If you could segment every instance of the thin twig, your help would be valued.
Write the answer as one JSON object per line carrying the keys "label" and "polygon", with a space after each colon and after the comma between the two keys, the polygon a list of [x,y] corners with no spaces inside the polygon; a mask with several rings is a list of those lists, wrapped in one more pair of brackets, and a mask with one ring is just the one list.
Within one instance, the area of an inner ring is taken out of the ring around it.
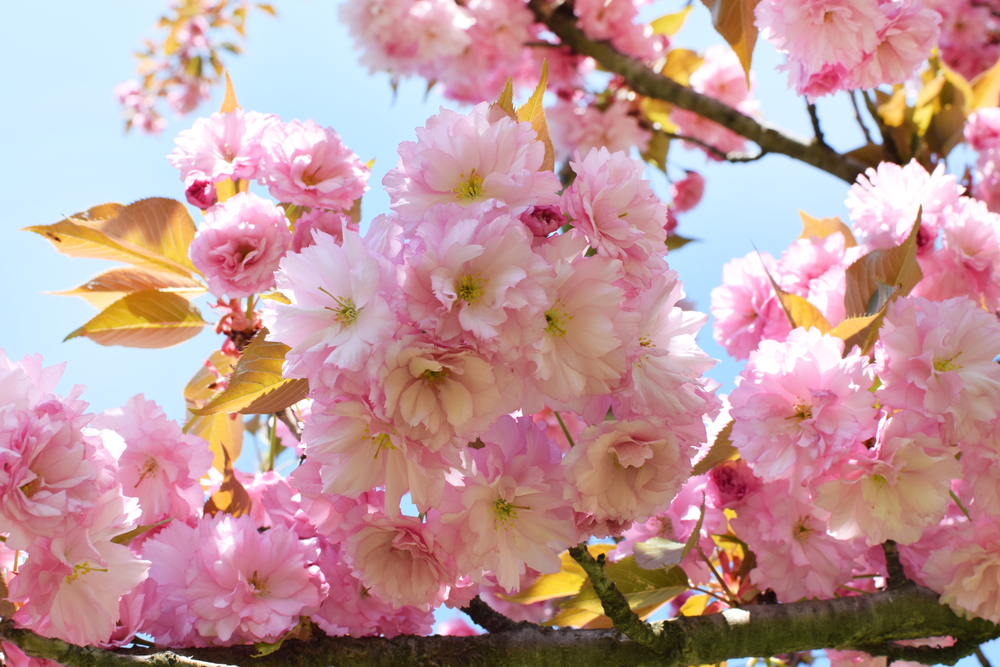
{"label": "thin twig", "polygon": [[869,130],[863,120],[861,114],[859,106],[855,94],[859,91],[851,91],[850,96],[854,110],[857,122],[864,135],[868,145],[875,145],[871,137]]}
{"label": "thin twig", "polygon": [[664,135],[670,138],[696,144],[721,160],[733,163],[744,163],[756,161],[767,155],[767,151],[762,150],[758,153],[753,155],[737,152],[726,153],[711,145],[701,140],[694,137],[664,131]]}
{"label": "thin twig", "polygon": [[807,107],[814,133],[815,140],[818,145],[827,149],[832,150],[826,142],[823,133],[818,115],[816,104],[807,101]]}
{"label": "thin twig", "polygon": [[509,631],[515,629],[519,624],[492,608],[477,595],[470,602],[467,606],[461,608],[462,612],[469,616],[471,620],[491,633],[496,633]]}
{"label": "thin twig", "polygon": [[728,598],[728,603],[732,606],[738,606],[739,602],[713,564],[701,548],[701,546],[696,544],[696,549],[711,571],[725,592]]}
{"label": "thin twig", "polygon": [[562,42],[576,53],[594,58],[604,69],[620,75],[628,86],[638,94],[665,101],[715,122],[756,143],[763,151],[783,154],[811,165],[851,183],[865,170],[865,165],[853,157],[836,153],[777,128],[765,124],[737,110],[714,98],[697,92],[655,72],[642,62],[619,52],[608,41],[594,41],[588,38],[577,25],[572,9],[564,3],[554,3],[549,0],[529,0],[528,5],[539,22],[545,24]]}
{"label": "thin twig", "polygon": [[575,443],[566,426],[563,419],[558,411],[553,411],[556,418],[571,448],[575,447]]}
{"label": "thin twig", "polygon": [[899,150],[891,131],[885,124],[878,112],[877,104],[869,97],[865,91],[860,91],[870,115],[874,120],[880,132],[882,139],[883,156],[888,160],[897,164],[901,164],[902,160]]}
{"label": "thin twig", "polygon": [[295,416],[288,407],[286,409],[275,414],[288,428],[297,441],[301,441],[302,431]]}
{"label": "thin twig", "polygon": [[897,544],[892,540],[886,540],[882,545],[886,561],[888,576],[886,583],[888,590],[898,589],[909,581],[900,560]]}
{"label": "thin twig", "polygon": [[990,662],[983,652],[980,646],[977,646],[974,652],[982,667],[992,667]]}

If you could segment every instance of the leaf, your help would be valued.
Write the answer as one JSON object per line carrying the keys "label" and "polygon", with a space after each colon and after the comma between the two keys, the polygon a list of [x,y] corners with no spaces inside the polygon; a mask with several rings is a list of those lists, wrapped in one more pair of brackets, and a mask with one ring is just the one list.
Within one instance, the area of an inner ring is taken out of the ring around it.
{"label": "leaf", "polygon": [[687,16],[692,9],[692,5],[688,4],[684,9],[679,12],[665,15],[651,22],[650,24],[654,34],[675,35],[683,25]]}
{"label": "leaf", "polygon": [[496,101],[491,104],[489,108],[490,109],[489,120],[492,122],[497,119],[502,118],[505,114],[511,118],[516,120],[516,114],[513,104],[513,83],[511,78],[508,78],[506,85]]}
{"label": "leaf", "polygon": [[646,149],[641,155],[644,160],[666,173],[666,168],[667,164],[666,159],[670,144],[670,138],[662,131],[658,130],[654,130]]}
{"label": "leaf", "polygon": [[905,121],[905,115],[907,107],[905,91],[901,85],[894,86],[894,93],[885,101],[880,103],[877,108],[878,115],[887,126],[892,127],[901,127]]}
{"label": "leaf", "polygon": [[77,288],[53,293],[57,295],[78,296],[99,309],[105,308],[124,296],[134,292],[146,290],[155,290],[177,294],[187,299],[192,299],[206,292],[205,288],[197,282],[185,276],[141,267],[116,267],[98,274]]}
{"label": "leaf", "polygon": [[662,75],[673,80],[682,85],[689,86],[690,76],[704,63],[704,58],[694,51],[681,48],[670,49],[667,54],[665,62],[660,71]]}
{"label": "leaf", "polygon": [[174,517],[170,517],[149,525],[141,525],[130,531],[118,535],[112,538],[111,542],[127,546],[137,537],[149,531],[172,521]]}
{"label": "leaf", "polygon": [[555,163],[555,157],[553,145],[550,138],[543,107],[543,98],[547,83],[548,72],[546,62],[543,60],[540,78],[535,90],[527,102],[516,111],[516,121],[521,122],[529,121],[536,132],[538,142],[542,142],[545,148],[544,156],[540,171],[554,171]]}
{"label": "leaf", "polygon": [[1000,59],[993,66],[977,75],[970,83],[973,95],[971,105],[966,108],[970,111],[1000,106]]}
{"label": "leaf", "polygon": [[702,594],[689,597],[684,603],[679,610],[679,614],[685,616],[697,616],[702,615],[711,600],[710,596],[706,594]]}
{"label": "leaf", "polygon": [[718,434],[713,444],[706,455],[692,468],[692,476],[696,476],[704,474],[708,472],[716,466],[723,462],[731,459],[738,455],[738,452],[731,442],[731,433],[735,422],[732,419]]}
{"label": "leaf", "polygon": [[240,108],[237,100],[232,82],[227,71],[225,75],[226,82],[225,93],[223,101],[220,107],[220,113],[231,113]]}
{"label": "leaf", "polygon": [[837,217],[817,219],[800,210],[799,212],[803,223],[803,231],[798,239],[807,239],[813,236],[821,238],[825,238],[831,234],[839,232],[844,236],[845,242],[845,248],[854,247],[858,244],[850,228]]}
{"label": "leaf", "polygon": [[940,71],[942,76],[961,94],[963,110],[967,113],[971,113],[975,98],[975,93],[972,87],[966,78],[956,71],[950,68],[938,59],[936,55],[932,57],[932,65],[936,66]]}
{"label": "leaf", "polygon": [[[647,570],[640,568],[631,556],[618,561],[605,563],[606,571],[618,589],[628,600],[631,608],[642,618],[647,617],[664,604],[678,595],[688,590],[690,586],[687,576],[682,569],[676,566],[669,569]],[[585,622],[588,628],[611,627],[611,622],[603,613],[603,607],[589,579],[582,587],[579,593],[563,603],[563,611],[544,625],[569,625],[568,619],[574,619],[575,625],[588,616],[593,617]]]}
{"label": "leaf", "polygon": [[685,544],[660,537],[654,537],[648,540],[636,543],[633,547],[633,555],[638,566],[644,569],[658,569],[664,567],[671,567],[680,563],[684,556]]}
{"label": "leaf", "polygon": [[765,270],[781,305],[792,328],[802,327],[808,329],[815,326],[821,333],[828,333],[832,327],[819,310],[804,298],[784,291],[780,288],[765,266]]}
{"label": "leaf", "polygon": [[176,345],[197,335],[206,323],[201,317],[199,311],[184,298],[176,294],[151,290],[144,290],[126,295],[106,308],[84,325],[68,335],[65,340],[83,336],[103,346],[117,345],[140,348],[162,348]]}
{"label": "leaf", "polygon": [[285,379],[281,373],[285,355],[290,348],[280,343],[266,341],[267,329],[262,329],[253,338],[243,352],[234,369],[226,389],[203,407],[191,410],[195,415],[204,416],[221,412],[250,414],[271,413],[285,409],[306,397],[308,393],[308,381],[303,379]]}
{"label": "leaf", "polygon": [[260,294],[261,299],[268,300],[272,300],[276,302],[281,303],[285,305],[291,305],[290,299],[282,293],[276,290],[269,292]]}
{"label": "leaf", "polygon": [[[221,472],[224,465],[223,447],[237,459],[242,449],[243,429],[243,420],[237,416],[224,413],[219,413],[214,415],[203,417],[192,414],[185,425],[183,432],[201,437],[208,440],[210,448],[214,455],[213,467]],[[220,393],[220,387],[231,372],[236,360],[217,349],[199,369],[188,383],[183,392],[188,410],[202,407],[216,395]]]}
{"label": "leaf", "polygon": [[723,37],[736,53],[739,58],[744,70],[748,86],[752,54],[758,35],[758,30],[754,23],[754,9],[760,0],[701,0],[711,12],[713,25],[718,33]]}
{"label": "leaf", "polygon": [[641,98],[640,107],[645,115],[654,125],[658,125],[660,129],[665,132],[674,132],[677,128],[669,119],[670,112],[673,110],[673,105],[667,102],[650,98]]}
{"label": "leaf", "polygon": [[884,286],[899,287],[897,296],[906,296],[923,276],[916,258],[916,243],[922,213],[918,211],[917,218],[907,238],[900,245],[885,249],[874,250],[854,262],[846,269],[845,309],[847,317],[856,317],[875,314],[879,307],[869,310],[874,297],[877,301],[880,291]]}
{"label": "leaf", "polygon": [[272,5],[265,3],[258,3],[257,8],[269,14],[273,17],[277,16],[276,15],[276,11]]}
{"label": "leaf", "polygon": [[231,459],[227,450],[223,449],[224,458],[223,481],[218,491],[212,494],[204,507],[204,513],[213,516],[220,512],[226,513],[236,517],[249,513],[252,503],[250,496],[241,483],[236,479]]}
{"label": "leaf", "polygon": [[[24,229],[47,237],[59,251],[68,256],[113,260],[179,273],[188,276],[196,271],[187,256],[188,247],[196,232],[195,225],[183,204],[172,199],[151,198],[138,201],[120,209],[116,215],[109,217],[68,217],[61,221],[50,225],[29,226]],[[119,204],[107,204],[88,210],[85,214],[95,211],[102,213],[112,211]]]}
{"label": "leaf", "polygon": [[669,250],[676,250],[692,242],[696,242],[696,239],[688,238],[675,234],[670,234],[666,240],[666,245]]}
{"label": "leaf", "polygon": [[869,354],[878,338],[878,331],[881,325],[888,305],[888,300],[876,314],[859,317],[849,317],[839,323],[834,329],[830,331],[830,335],[840,338],[844,341],[844,356],[848,355],[856,344],[861,350],[862,354]]}
{"label": "leaf", "polygon": [[[580,565],[570,555],[568,551],[564,551],[560,556],[561,566],[559,572],[541,575],[529,586],[512,595],[500,595],[501,599],[522,604],[528,604],[551,599],[571,596],[579,592],[581,587],[587,580],[587,575]],[[601,554],[607,554],[615,548],[615,544],[597,544],[588,546],[588,550],[595,558]]]}
{"label": "leaf", "polygon": [[884,155],[883,146],[879,144],[870,143],[864,145],[849,152],[845,155],[856,159],[868,166],[877,168],[880,163],[884,160]]}

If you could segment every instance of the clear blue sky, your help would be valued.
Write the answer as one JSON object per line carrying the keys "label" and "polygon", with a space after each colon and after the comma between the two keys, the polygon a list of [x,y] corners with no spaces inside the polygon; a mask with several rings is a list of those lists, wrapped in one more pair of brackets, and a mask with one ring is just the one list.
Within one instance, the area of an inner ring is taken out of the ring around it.
{"label": "clear blue sky", "polygon": [[[96,412],[121,405],[139,391],[160,403],[174,419],[183,417],[182,387],[220,341],[210,328],[191,341],[165,351],[102,347],[84,339],[60,341],[97,312],[82,300],[43,293],[75,287],[111,263],[62,257],[43,238],[18,230],[24,226],[56,222],[60,217],[105,201],[129,202],[149,196],[184,197],[177,173],[165,160],[178,130],[189,127],[194,118],[174,119],[159,138],[125,133],[111,89],[134,74],[132,54],[152,29],[167,0],[104,0],[98,3],[54,1],[5,3],[5,36],[0,42],[0,86],[6,102],[0,106],[0,202],[0,283],[8,307],[0,320],[0,346],[15,360],[27,353],[41,353],[48,364],[68,362],[61,391],[79,383],[89,386],[84,395]],[[258,12],[249,16],[245,55],[227,59],[241,107],[280,115],[285,120],[310,118],[335,129],[364,160],[375,158],[371,188],[363,203],[365,221],[388,209],[388,198],[378,185],[385,172],[395,165],[397,143],[414,138],[414,130],[442,105],[453,106],[432,92],[425,101],[423,81],[404,82],[394,102],[387,75],[370,76],[358,67],[345,29],[336,21],[337,2],[282,0],[275,3],[279,19]],[[720,282],[723,262],[757,248],[777,255],[800,233],[799,208],[818,217],[843,214],[847,186],[836,178],[778,155],[747,165],[707,164],[700,154],[673,147],[669,160],[679,167],[698,169],[707,179],[706,200],[682,218],[679,233],[701,240],[669,256],[699,310],[707,310],[710,290]],[[803,101],[787,91],[784,75],[774,71],[782,59],[764,42],[756,50],[757,92],[765,119],[806,136],[811,132]],[[820,102],[820,112],[834,148],[849,149],[862,143],[846,96]],[[697,1],[677,44],[700,50],[720,40],[710,29],[707,10]],[[700,341],[709,354],[723,360],[712,374],[728,393],[739,367],[712,340],[707,327]],[[661,0],[646,10],[653,16],[680,10],[683,0]],[[661,195],[668,191],[665,180],[653,173],[654,186]],[[204,109],[205,115],[219,108],[221,90]]]}

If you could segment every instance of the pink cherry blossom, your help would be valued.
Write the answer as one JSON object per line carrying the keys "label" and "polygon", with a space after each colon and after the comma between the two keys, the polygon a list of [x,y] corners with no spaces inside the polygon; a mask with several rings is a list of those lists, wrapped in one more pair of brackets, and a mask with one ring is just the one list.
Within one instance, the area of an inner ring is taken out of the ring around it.
{"label": "pink cherry blossom", "polygon": [[937,43],[943,62],[969,80],[992,66],[1000,56],[1000,44],[996,43],[996,35],[1000,27],[1000,22],[992,13],[989,5],[980,3],[976,0],[926,0],[925,5],[942,15],[941,33]]}
{"label": "pink cherry blossom", "polygon": [[516,215],[529,206],[555,204],[560,185],[554,172],[540,170],[544,156],[544,146],[536,140],[536,133],[528,122],[519,123],[506,116],[493,120],[488,104],[479,104],[466,115],[443,109],[422,128],[417,128],[417,142],[402,142],[399,148],[400,159],[396,168],[388,172],[382,183],[392,199],[392,208],[408,223],[415,223],[434,205],[450,203],[466,206],[494,200],[509,207]]}
{"label": "pink cherry blossom", "polygon": [[279,122],[278,118],[272,114],[266,115],[238,108],[228,113],[214,112],[210,117],[197,119],[190,130],[181,131],[175,139],[176,147],[168,157],[171,165],[180,170],[181,180],[189,184],[191,174],[197,174],[211,183],[228,179],[256,180],[260,175],[261,165],[265,152],[262,142],[263,134],[270,126]]}
{"label": "pink cherry blossom", "polygon": [[945,174],[943,162],[930,174],[914,159],[905,166],[882,162],[877,170],[869,168],[850,189],[846,202],[858,241],[871,247],[884,248],[901,243],[910,232],[917,217],[917,211],[921,210],[921,225],[918,243],[921,247],[931,248],[946,217],[957,203],[963,189],[952,175]]}
{"label": "pink cherry blossom", "polygon": [[849,87],[872,88],[885,84],[894,84],[906,81],[929,56],[937,40],[941,18],[937,12],[924,7],[921,0],[894,0],[879,3],[879,9],[888,20],[878,31],[879,45],[870,51],[852,75]]}
{"label": "pink cherry blossom", "polygon": [[612,153],[620,151],[628,152],[633,145],[644,153],[652,134],[638,124],[638,117],[625,101],[615,101],[606,108],[600,108],[592,104],[581,106],[574,102],[560,98],[554,107],[546,110],[547,122],[551,124],[552,141],[558,156],[570,156],[576,153],[587,155],[593,149],[605,148]]}
{"label": "pink cherry blossom", "polygon": [[282,257],[290,247],[293,237],[283,212],[269,201],[248,193],[239,193],[227,201],[214,206],[205,213],[205,222],[191,242],[188,253],[193,264],[208,279],[210,292],[219,297],[226,295],[232,298],[247,297],[275,286],[274,274]]}
{"label": "pink cherry blossom", "polygon": [[448,486],[442,505],[442,522],[455,530],[455,556],[459,568],[466,572],[478,567],[494,572],[499,585],[508,592],[516,591],[527,567],[552,574],[560,569],[558,553],[578,540],[570,507],[563,501],[561,488],[564,483],[559,465],[559,449],[545,437],[544,427],[535,424],[528,418],[503,416],[480,438],[485,446],[471,454],[475,467],[471,474],[465,477],[463,486]]}
{"label": "pink cherry blossom", "polygon": [[409,605],[429,609],[439,606],[446,598],[450,585],[458,578],[453,559],[435,536],[435,522],[425,523],[415,517],[398,516],[393,518],[377,514],[352,512],[347,515],[349,535],[344,543],[345,556],[363,585],[395,608]]}
{"label": "pink cherry blossom", "polygon": [[351,220],[349,216],[333,211],[316,209],[304,214],[295,223],[294,235],[291,250],[298,253],[304,248],[316,244],[315,234],[317,231],[325,233],[333,237],[341,244],[343,243],[343,230],[348,229],[355,232],[359,232],[359,225]]}
{"label": "pink cherry blossom", "polygon": [[213,455],[206,440],[196,436],[183,434],[179,425],[167,418],[162,408],[140,394],[130,399],[125,407],[107,411],[95,421],[95,427],[111,429],[124,438],[127,446],[118,461],[117,479],[122,485],[124,494],[138,499],[142,512],[140,523],[150,525],[165,518],[175,518],[182,521],[199,514],[204,501],[204,492],[199,481],[212,465]]}
{"label": "pink cherry blossom", "polygon": [[969,618],[975,617],[984,618],[994,623],[1000,623],[1000,526],[994,521],[988,520],[952,533],[949,540],[943,543],[938,550],[932,552],[923,568],[923,573],[927,586],[941,594],[940,602],[949,606],[956,614]]}
{"label": "pink cherry blossom", "polygon": [[895,300],[888,308],[875,351],[877,371],[882,384],[878,391],[879,400],[886,406],[915,410],[945,421],[949,434],[964,435],[978,422],[987,423],[994,421],[1000,396],[1000,367],[993,360],[1000,350],[1000,327],[995,316],[984,311],[973,301],[963,298],[934,302],[918,296]]}
{"label": "pink cherry blossom", "polygon": [[705,186],[705,180],[698,172],[694,171],[688,170],[685,177],[671,184],[671,199],[672,207],[679,213],[687,212],[695,207],[701,200],[704,194]]}
{"label": "pink cherry blossom", "polygon": [[573,7],[581,28],[593,41],[608,40],[620,51],[641,59],[652,60],[665,49],[666,41],[663,36],[654,36],[650,27],[634,23],[638,17],[636,3],[631,0],[578,0]]}
{"label": "pink cherry blossom", "polygon": [[917,413],[903,410],[882,418],[875,446],[870,449],[858,447],[838,466],[835,479],[820,483],[817,489],[816,504],[832,513],[828,521],[831,534],[840,539],[864,538],[871,547],[890,539],[900,544],[909,544],[919,539],[923,528],[942,519],[950,499],[950,481],[961,476],[961,466],[943,441],[938,424]]}
{"label": "pink cherry blossom", "polygon": [[796,483],[821,473],[831,465],[833,456],[874,435],[877,422],[874,398],[868,390],[874,383],[871,366],[857,348],[843,358],[843,341],[813,329],[800,328],[790,332],[787,342],[763,341],[750,357],[736,387],[730,395],[731,414],[735,421],[732,432],[732,441],[757,476],[766,481],[791,478]]}
{"label": "pink cherry blossom", "polygon": [[386,301],[385,292],[395,282],[388,262],[370,251],[357,233],[345,229],[342,246],[332,236],[322,233],[315,235],[315,244],[282,259],[276,278],[278,289],[290,300],[289,305],[268,300],[263,311],[264,324],[269,328],[269,337],[292,347],[287,356],[287,372],[293,377],[314,377],[322,364],[329,364],[349,370],[358,370],[366,363],[373,346],[391,334],[399,324]]}
{"label": "pink cherry blossom", "polygon": [[297,624],[300,616],[312,613],[320,604],[322,580],[314,563],[318,555],[316,547],[300,540],[293,532],[279,525],[260,534],[250,516],[236,517],[220,513],[200,523],[197,553],[187,553],[188,568],[195,570],[183,594],[195,628],[201,637],[212,643],[226,645],[247,641],[273,642]]}
{"label": "pink cherry blossom", "polygon": [[671,502],[690,471],[690,453],[670,432],[662,422],[649,420],[610,421],[588,428],[582,433],[576,446],[563,458],[567,479],[573,486],[566,489],[567,498],[572,500],[576,509],[593,514],[597,520],[644,521]]}
{"label": "pink cherry blossom", "polygon": [[591,150],[582,160],[578,159],[569,163],[576,174],[574,182],[563,194],[563,209],[573,220],[574,227],[582,231],[599,255],[622,261],[627,275],[639,285],[648,287],[651,272],[645,263],[651,254],[664,254],[666,209],[649,187],[649,182],[640,178],[645,166],[641,161],[632,159],[624,152],[611,153],[605,148]]}
{"label": "pink cherry blossom", "polygon": [[567,224],[568,219],[558,206],[536,206],[524,211],[519,217],[534,237],[543,238]]}
{"label": "pink cherry blossom", "polygon": [[295,120],[285,124],[275,123],[264,133],[264,144],[266,151],[262,181],[268,185],[270,193],[276,200],[301,206],[339,210],[348,210],[368,188],[367,181],[370,171],[352,151],[343,145],[339,136],[334,130],[322,127],[312,120],[302,122]]}
{"label": "pink cherry blossom", "polygon": [[713,327],[713,338],[732,356],[738,359],[746,359],[762,340],[784,341],[792,330],[764,268],[774,271],[775,262],[768,253],[754,253],[742,258],[735,258],[723,266],[723,283],[711,292],[711,312],[715,319]]}

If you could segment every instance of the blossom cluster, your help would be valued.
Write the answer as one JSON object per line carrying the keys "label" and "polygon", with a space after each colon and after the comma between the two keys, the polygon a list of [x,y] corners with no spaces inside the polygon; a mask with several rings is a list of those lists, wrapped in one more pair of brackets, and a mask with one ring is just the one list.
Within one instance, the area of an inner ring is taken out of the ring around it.
{"label": "blossom cluster", "polygon": [[[753,583],[774,590],[780,601],[849,594],[874,576],[885,576],[885,560],[876,546],[889,539],[897,542],[908,576],[938,592],[957,613],[1000,621],[1000,590],[994,574],[1000,566],[1000,545],[995,527],[1000,519],[998,421],[1000,330],[996,267],[1000,267],[1000,217],[983,202],[963,195],[963,188],[940,167],[930,174],[915,162],[903,167],[884,163],[858,179],[846,199],[854,229],[799,239],[777,261],[765,254],[736,260],[726,266],[723,285],[712,292],[716,339],[734,356],[749,359],[731,396],[732,439],[741,461],[712,471],[740,495],[724,506],[737,514],[730,525],[757,555]],[[924,276],[909,295],[889,300],[871,356],[818,329],[791,328],[770,281],[814,304],[832,325],[845,319],[846,268],[868,252],[900,245],[910,234],[920,210],[920,228],[915,240],[916,259]]]}
{"label": "blossom cluster", "polygon": [[[714,364],[695,344],[694,336],[707,318],[676,307],[683,294],[677,276],[664,261],[667,213],[642,176],[643,163],[602,148],[570,162],[576,179],[563,193],[554,172],[540,170],[545,151],[530,123],[518,122],[499,108],[481,104],[465,115],[443,110],[399,148],[400,162],[384,179],[393,212],[375,218],[365,236],[346,230],[341,240],[319,233],[315,245],[283,258],[276,285],[284,300],[266,302],[263,318],[271,339],[287,344],[285,376],[308,378],[313,402],[303,430],[305,460],[290,480],[324,517],[319,532],[336,539],[369,593],[398,608],[464,604],[484,587],[516,592],[526,572],[557,572],[560,551],[593,535],[610,535],[667,507],[689,473],[691,453],[705,438],[704,416],[717,408],[711,384],[702,374]],[[423,520],[403,515],[400,500],[407,493]],[[557,444],[558,422],[567,427]]]}
{"label": "blossom cluster", "polygon": [[[755,7],[755,24],[760,28],[762,36],[788,57],[782,68],[789,74],[789,86],[812,100],[835,92],[905,82],[929,56],[940,34],[941,14],[918,0],[893,1],[885,0],[764,0]],[[951,6],[962,3],[942,2]]]}

